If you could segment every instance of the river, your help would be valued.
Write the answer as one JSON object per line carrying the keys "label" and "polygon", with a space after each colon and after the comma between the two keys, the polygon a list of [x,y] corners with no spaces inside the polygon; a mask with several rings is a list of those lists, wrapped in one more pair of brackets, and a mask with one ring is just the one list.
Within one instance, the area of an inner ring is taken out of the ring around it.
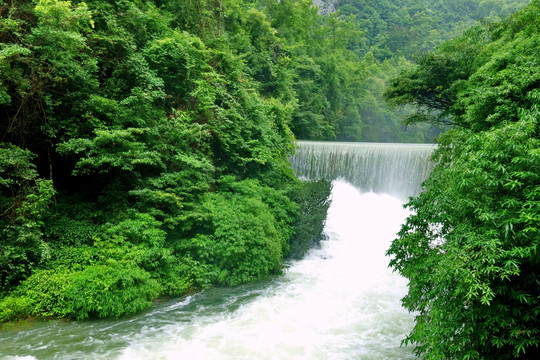
{"label": "river", "polygon": [[231,359],[415,359],[411,348],[400,346],[401,341],[412,328],[414,316],[400,306],[400,299],[406,294],[406,281],[389,269],[385,252],[407,214],[399,197],[362,191],[345,180],[335,180],[333,184],[332,201],[325,228],[328,238],[318,247],[313,249],[301,260],[288,263],[283,275],[241,286],[213,288],[191,296],[156,305],[145,313],[123,319],[73,322],[62,320],[24,322],[0,332],[0,359],[7,359]]}

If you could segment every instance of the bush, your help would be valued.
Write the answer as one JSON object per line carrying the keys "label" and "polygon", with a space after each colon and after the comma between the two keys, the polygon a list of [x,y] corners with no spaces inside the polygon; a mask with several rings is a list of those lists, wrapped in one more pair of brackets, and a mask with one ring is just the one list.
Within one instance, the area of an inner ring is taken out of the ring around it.
{"label": "bush", "polygon": [[190,256],[199,263],[200,271],[211,277],[209,281],[221,284],[233,285],[248,282],[280,271],[283,257],[283,244],[287,239],[276,230],[277,222],[270,207],[264,203],[260,195],[247,194],[252,190],[258,194],[265,191],[256,181],[249,180],[237,183],[237,188],[245,193],[225,191],[214,193],[208,193],[204,198],[201,211],[209,216],[201,225],[202,233],[189,240],[184,246]]}
{"label": "bush", "polygon": [[151,305],[153,300],[160,294],[162,288],[156,280],[152,279],[149,273],[135,266],[114,263],[109,265],[103,265],[89,266],[83,271],[73,275],[72,283],[66,294],[70,301],[69,308],[70,315],[78,319],[83,319],[95,317],[101,318],[108,317],[118,317],[123,315],[132,314],[145,309]]}
{"label": "bush", "polygon": [[53,270],[37,270],[27,279],[11,294],[0,302],[0,321],[5,321],[32,316],[57,317],[63,317],[70,316],[69,301],[68,297],[66,293],[72,284],[72,273],[65,268],[60,268]]}
{"label": "bush", "polygon": [[292,200],[299,204],[299,210],[293,222],[294,226],[294,233],[290,241],[290,246],[289,257],[296,259],[300,258],[312,247],[320,242],[323,238],[323,231],[328,209],[330,205],[329,197],[331,192],[332,186],[331,182],[323,180],[303,182],[298,186],[293,188],[290,195]]}
{"label": "bush", "polygon": [[134,266],[116,263],[112,263],[108,265],[99,265],[89,266],[77,273],[67,268],[60,268],[53,270],[37,270],[11,294],[0,302],[0,321],[7,321],[31,316],[50,317],[70,317],[78,319],[114,317],[131,314],[146,309],[161,292],[162,288],[156,280],[152,279],[149,273]]}

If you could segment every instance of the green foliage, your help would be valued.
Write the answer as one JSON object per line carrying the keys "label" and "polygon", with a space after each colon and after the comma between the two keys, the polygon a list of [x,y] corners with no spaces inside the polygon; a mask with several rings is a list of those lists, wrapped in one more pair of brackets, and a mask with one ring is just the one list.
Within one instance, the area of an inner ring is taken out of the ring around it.
{"label": "green foliage", "polygon": [[35,188],[22,199],[20,204],[13,204],[6,212],[17,205],[16,212],[16,218],[11,221],[2,221],[1,224],[0,234],[2,237],[0,261],[0,279],[2,287],[8,288],[16,284],[30,274],[32,269],[50,256],[49,247],[42,239],[42,231],[44,224],[41,220],[43,214],[47,209],[54,195],[54,190],[50,181],[47,180],[37,179]]}
{"label": "green foliage", "polygon": [[540,220],[539,211],[540,152],[538,79],[539,73],[538,39],[540,30],[537,23],[540,3],[534,0],[531,5],[490,30],[490,39],[479,51],[482,60],[466,78],[449,82],[445,89],[460,86],[449,106],[453,122],[464,125],[442,135],[435,157],[438,164],[424,186],[424,192],[407,204],[414,213],[409,217],[387,253],[392,256],[391,265],[409,280],[409,292],[402,302],[409,310],[417,312],[416,325],[404,343],[415,343],[417,353],[428,359],[528,359],[537,357],[540,345],[540,301],[538,269],[540,264],[538,253]]}
{"label": "green foliage", "polygon": [[[478,52],[485,41],[479,34],[475,37],[468,35],[443,45],[447,49],[434,53],[429,52],[446,41],[460,35],[479,20],[486,22],[494,21],[524,7],[530,0],[500,0],[496,5],[484,0],[441,1],[427,0],[384,0],[380,1],[364,0],[341,0],[335,5],[342,18],[351,18],[363,36],[357,35],[348,45],[349,51],[365,61],[363,69],[368,70],[368,74],[362,74],[361,84],[362,93],[353,97],[359,106],[358,114],[349,108],[344,114],[351,114],[336,133],[338,139],[389,142],[431,142],[452,121],[448,114],[448,107],[454,100],[459,87],[451,88],[445,87],[446,83],[471,75]],[[418,112],[411,112],[410,107],[400,108],[388,107],[383,98],[383,93],[390,80],[406,67],[410,67],[410,60],[416,60],[418,67],[407,71],[395,80],[386,95],[393,103],[418,105]],[[436,78],[430,75],[437,73]],[[439,107],[433,108],[434,103]]]}
{"label": "green foliage", "polygon": [[[402,120],[409,112],[390,108],[385,103],[382,94],[389,80],[407,65],[407,59],[412,57],[411,48],[420,51],[417,44],[407,46],[411,41],[395,37],[405,33],[406,37],[413,33],[416,40],[422,41],[427,37],[423,33],[442,26],[430,18],[438,4],[422,3],[426,10],[413,20],[410,15],[419,12],[417,2],[373,1],[341,1],[336,4],[337,12],[325,15],[317,13],[311,1],[282,1],[264,1],[265,10],[283,45],[282,50],[262,55],[276,59],[273,63],[282,64],[289,71],[280,73],[289,76],[296,99],[291,125],[296,137],[300,139],[354,141],[405,142],[431,142],[440,131],[437,127],[428,125],[405,128]],[[440,34],[434,29],[426,46],[431,48],[442,39]],[[277,74],[275,67],[265,70],[266,74]],[[420,24],[416,30],[409,31],[412,22]],[[370,24],[373,20],[379,22],[373,30]],[[267,76],[266,81],[275,82]]]}
{"label": "green foliage", "polygon": [[[530,106],[531,102],[522,94],[537,86],[538,81],[536,69],[537,63],[533,59],[537,57],[538,25],[529,18],[535,16],[534,5],[520,13],[519,20],[515,17],[500,23],[507,26],[478,26],[470,29],[460,36],[439,46],[435,51],[427,53],[417,59],[417,64],[393,79],[385,94],[386,99],[397,105],[412,104],[416,108],[416,112],[408,116],[408,123],[427,122],[443,123],[466,127],[479,127],[485,121],[484,130],[502,121],[510,121],[517,116],[517,108]],[[520,23],[518,30],[511,30],[515,25],[512,19]],[[497,117],[489,113],[495,110],[501,116]],[[515,32],[520,32],[521,36],[513,40]],[[520,81],[514,81],[512,77],[521,77]],[[502,45],[508,52],[500,51]]]}
{"label": "green foliage", "polygon": [[[514,40],[502,45],[503,51],[499,51],[470,78],[469,86],[476,90],[463,94],[455,108],[455,112],[460,114],[461,122],[476,131],[482,131],[506,122],[514,122],[518,120],[523,109],[529,109],[538,104],[540,77],[538,69],[540,65],[539,54],[540,42],[539,27],[531,34],[522,33]],[[501,40],[493,45],[501,47]]]}
{"label": "green foliage", "polygon": [[[299,103],[292,84],[291,56],[265,10],[252,1],[224,0],[218,9],[209,1],[102,1],[23,0],[0,4],[0,101],[2,140],[0,156],[0,322],[31,316],[86,318],[116,317],[137,312],[149,306],[159,296],[177,296],[213,284],[238,284],[280,272],[283,258],[288,252],[299,208],[290,193],[299,186],[287,160],[294,149],[290,124]],[[337,31],[332,44],[336,51],[343,46],[344,22],[333,19]],[[316,10],[304,3],[298,8],[316,18]],[[337,115],[340,100],[331,101]]]}
{"label": "green foliage", "polygon": [[30,316],[65,317],[70,315],[69,306],[69,301],[66,296],[66,292],[70,287],[72,283],[72,274],[65,271],[65,269],[58,269],[56,270],[37,270],[27,279],[12,293],[0,301],[0,321],[5,321]]}
{"label": "green foliage", "polygon": [[340,0],[336,8],[346,15],[354,15],[360,28],[366,32],[365,38],[357,43],[357,49],[362,55],[371,50],[380,61],[386,58],[404,56],[411,59],[418,53],[429,51],[442,43],[458,36],[465,30],[481,20],[485,22],[497,21],[526,6],[531,0],[460,0],[448,1],[426,0],[419,1],[415,0]]}
{"label": "green foliage", "polygon": [[[409,293],[403,302],[410,310],[419,311],[417,325],[407,340],[418,344],[418,352],[429,358],[464,358],[469,354],[474,358],[508,358],[536,351],[538,344],[539,325],[537,320],[540,309],[537,274],[533,270],[539,266],[538,253],[538,172],[530,170],[539,168],[537,120],[539,112],[525,113],[520,121],[480,133],[463,130],[447,135],[453,138],[439,150],[441,162],[426,183],[426,191],[408,205],[417,213],[408,219],[389,252],[396,257],[391,264],[410,280]],[[458,151],[451,150],[454,145]]]}
{"label": "green foliage", "polygon": [[33,156],[29,151],[12,146],[5,148],[0,148],[0,212],[0,235],[2,240],[0,244],[0,285],[3,290],[15,285],[30,274],[33,267],[49,256],[48,246],[42,241],[43,215],[48,209],[55,193],[51,181],[38,178],[34,165],[30,162]]}
{"label": "green foliage", "polygon": [[0,303],[0,319],[4,321],[23,316],[72,317],[78,319],[85,319],[91,317],[116,317],[135,313],[148,307],[153,299],[160,293],[161,288],[157,281],[151,279],[148,273],[136,267],[112,263],[107,265],[89,266],[79,272],[68,271],[64,268],[37,271],[20,286],[14,293],[3,299]]}
{"label": "green foliage", "polygon": [[[180,295],[190,290],[214,284],[237,284],[279,272],[284,256],[302,254],[320,232],[328,204],[329,184],[298,184],[286,158],[294,151],[293,138],[381,141],[429,141],[438,131],[421,124],[405,132],[400,120],[411,108],[390,110],[383,104],[382,89],[408,62],[414,52],[429,49],[465,28],[475,11],[492,20],[497,12],[510,13],[524,1],[456,1],[449,3],[429,1],[386,1],[340,1],[338,12],[323,16],[309,0],[140,1],[136,0],[104,1],[23,0],[0,3],[0,127],[2,136],[0,150],[0,315],[4,320],[27,316],[67,316],[77,318],[116,316],[140,311],[160,295]],[[538,98],[535,53],[538,41],[533,9],[500,25],[490,25],[441,46],[437,52],[423,56],[423,63],[408,74],[421,74],[413,85],[423,93],[407,99],[411,85],[408,77],[400,96],[413,106],[421,94],[427,108],[435,101],[446,100],[452,105],[436,108],[442,116],[477,131],[518,122]],[[536,218],[533,209],[523,219]],[[433,72],[439,74],[438,81],[431,81]]]}
{"label": "green foliage", "polygon": [[149,273],[137,267],[119,264],[90,266],[81,272],[73,274],[72,283],[66,294],[70,300],[69,309],[71,315],[78,319],[84,319],[90,317],[116,317],[137,312],[146,309],[162,290],[158,282],[152,279]]}
{"label": "green foliage", "polygon": [[288,242],[293,230],[290,225],[291,215],[297,208],[283,193],[261,185],[256,180],[247,180],[236,183],[233,177],[224,179],[218,192],[207,194],[203,199],[200,210],[204,215],[198,227],[205,230],[182,245],[183,251],[187,251],[192,258],[201,264],[203,270],[207,272],[210,267],[214,282],[232,285],[248,282],[280,271],[284,253],[288,248]]}
{"label": "green foliage", "polygon": [[409,123],[421,122],[428,120],[435,122],[464,125],[456,119],[449,116],[454,114],[453,107],[457,99],[458,93],[462,90],[464,83],[477,69],[485,56],[481,55],[482,50],[488,39],[484,29],[480,27],[470,29],[460,37],[444,43],[433,52],[425,54],[418,58],[416,66],[403,72],[391,82],[390,86],[384,95],[389,100],[398,105],[414,104],[419,111],[408,118]]}
{"label": "green foliage", "polygon": [[324,180],[317,180],[319,181],[304,182],[299,186],[292,190],[291,199],[299,204],[299,210],[293,222],[294,226],[294,233],[290,245],[288,256],[295,259],[301,258],[307,250],[321,242],[327,211],[330,205],[329,195],[331,191],[331,182]]}
{"label": "green foliage", "polygon": [[289,55],[285,64],[290,68],[294,91],[297,96],[296,108],[292,120],[291,127],[297,138],[323,140],[348,139],[361,140],[361,120],[358,115],[359,99],[363,83],[357,78],[361,71],[359,59],[348,47],[360,33],[352,17],[343,17],[338,14],[324,16],[317,14],[317,9],[313,7],[310,1],[266,1],[267,10],[271,15],[272,23],[287,45],[284,49]]}
{"label": "green foliage", "polygon": [[144,51],[145,57],[149,63],[150,67],[157,70],[157,75],[164,81],[166,94],[171,95],[167,102],[170,107],[177,107],[189,103],[189,95],[196,89],[197,85],[196,79],[202,74],[209,72],[211,69],[207,64],[209,54],[201,40],[195,36],[185,33],[174,32],[171,37],[160,39],[151,43]]}
{"label": "green foliage", "polygon": [[143,135],[149,129],[133,128],[128,128],[123,130],[96,130],[96,136],[92,139],[73,139],[68,142],[61,144],[57,147],[57,151],[61,154],[84,154],[85,156],[76,162],[74,174],[85,174],[94,172],[103,173],[109,172],[113,169],[117,169],[128,172],[132,172],[136,168],[140,166],[152,166],[161,167],[158,154],[146,150],[146,145],[142,142],[138,142],[136,137]]}
{"label": "green foliage", "polygon": [[30,163],[33,157],[30,151],[8,144],[2,144],[0,151],[0,184],[2,191],[9,195],[13,195],[23,188],[28,186],[28,183],[32,181],[37,175],[34,164]]}

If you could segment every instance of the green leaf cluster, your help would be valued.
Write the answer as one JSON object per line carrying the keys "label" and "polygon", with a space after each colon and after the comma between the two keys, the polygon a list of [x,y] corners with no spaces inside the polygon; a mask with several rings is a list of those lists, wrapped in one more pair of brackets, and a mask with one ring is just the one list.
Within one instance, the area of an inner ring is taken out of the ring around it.
{"label": "green leaf cluster", "polygon": [[[415,327],[404,342],[416,345],[416,352],[426,359],[530,359],[538,356],[540,344],[540,280],[539,276],[540,182],[540,99],[538,95],[540,68],[539,25],[540,3],[534,0],[529,6],[507,19],[483,29],[475,29],[442,46],[428,56],[432,60],[418,63],[415,68],[399,76],[390,92],[399,100],[413,101],[424,109],[441,110],[456,127],[443,134],[434,159],[439,163],[425,184],[423,193],[407,204],[413,212],[388,251],[394,269],[409,279],[409,292],[402,302],[408,309],[417,313]],[[477,46],[472,66],[467,70],[463,55],[468,46],[455,46],[475,42]],[[426,73],[437,64],[444,68],[450,66],[449,71]],[[427,94],[424,90],[440,83],[440,89],[434,94]],[[479,33],[483,42],[477,42]],[[448,101],[445,105],[436,99]]]}

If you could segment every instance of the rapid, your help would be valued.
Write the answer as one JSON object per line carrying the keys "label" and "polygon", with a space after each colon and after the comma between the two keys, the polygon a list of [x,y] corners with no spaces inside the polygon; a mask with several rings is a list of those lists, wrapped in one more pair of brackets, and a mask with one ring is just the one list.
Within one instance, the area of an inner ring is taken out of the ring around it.
{"label": "rapid", "polygon": [[[411,347],[400,347],[401,341],[412,328],[414,316],[401,307],[400,299],[407,293],[406,281],[388,268],[389,259],[385,253],[408,213],[403,207],[404,197],[392,181],[388,192],[382,186],[372,186],[377,194],[339,175],[327,176],[333,180],[332,200],[325,226],[326,239],[316,248],[311,249],[303,259],[287,263],[283,275],[241,286],[212,288],[191,296],[162,303],[139,315],[123,319],[73,322],[62,320],[24,322],[0,332],[0,359],[258,359],[415,359]],[[302,160],[314,166],[316,160],[300,152],[301,159],[291,159],[297,171]],[[379,167],[400,168],[400,164],[389,164],[378,154]],[[388,161],[405,161],[395,154],[405,152],[399,149]],[[429,171],[429,163],[416,180],[426,176]]]}

